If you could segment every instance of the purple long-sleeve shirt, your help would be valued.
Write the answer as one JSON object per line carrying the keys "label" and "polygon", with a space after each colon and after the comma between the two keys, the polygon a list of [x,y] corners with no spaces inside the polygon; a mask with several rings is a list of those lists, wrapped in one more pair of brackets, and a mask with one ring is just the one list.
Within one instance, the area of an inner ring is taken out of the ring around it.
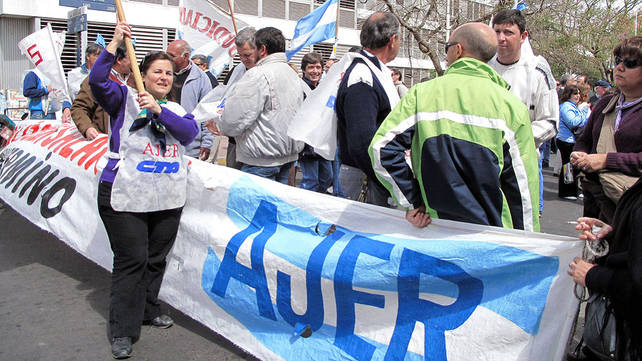
{"label": "purple long-sleeve shirt", "polygon": [[[89,84],[93,95],[97,102],[110,116],[109,151],[118,153],[121,146],[120,131],[124,123],[127,94],[131,89],[110,79],[109,75],[116,56],[104,50],[96,61],[89,76]],[[195,138],[199,131],[198,126],[192,114],[187,114],[182,117],[162,106],[160,116],[154,116],[159,122],[165,126],[168,132],[184,146],[190,144]],[[119,159],[110,159],[101,176],[101,181],[113,182],[117,172],[116,165]]]}

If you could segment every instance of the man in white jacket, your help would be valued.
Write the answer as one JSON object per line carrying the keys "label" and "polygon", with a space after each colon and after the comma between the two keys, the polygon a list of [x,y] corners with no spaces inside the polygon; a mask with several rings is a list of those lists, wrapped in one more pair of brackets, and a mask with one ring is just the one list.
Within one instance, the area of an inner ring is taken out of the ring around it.
{"label": "man in white jacket", "polygon": [[229,137],[235,137],[237,144],[237,160],[243,163],[242,171],[287,184],[288,173],[303,147],[303,143],[292,139],[287,134],[288,127],[304,99],[299,76],[289,67],[285,53],[285,38],[279,29],[268,27],[257,31],[254,37],[256,65],[244,74],[227,100],[218,125],[220,132]]}
{"label": "man in white jacket", "polygon": [[[559,119],[559,106],[556,88],[556,83],[548,63],[543,57],[534,55],[531,50],[523,51],[522,46],[527,40],[528,35],[525,18],[519,10],[501,10],[493,19],[493,27],[496,33],[499,44],[497,54],[488,64],[496,70],[510,85],[510,92],[517,96],[528,107],[535,144],[537,148],[544,142],[556,136]],[[539,162],[540,184],[540,217],[543,210],[543,188],[542,161],[540,156]]]}

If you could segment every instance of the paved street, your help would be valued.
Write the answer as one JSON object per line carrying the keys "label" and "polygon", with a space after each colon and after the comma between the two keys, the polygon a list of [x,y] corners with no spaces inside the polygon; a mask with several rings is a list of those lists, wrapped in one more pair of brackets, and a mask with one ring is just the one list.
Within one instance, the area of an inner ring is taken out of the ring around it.
{"label": "paved street", "polygon": [[[107,326],[110,273],[80,255],[53,236],[40,230],[0,201],[0,324],[0,360],[111,360],[106,330]],[[133,360],[256,360],[212,331],[167,305],[164,310],[176,321],[174,327],[164,330],[145,327],[141,339],[134,347]],[[552,177],[552,168],[545,169],[545,207],[542,220],[542,231],[547,233],[573,236],[577,233],[567,221],[574,221],[582,214],[581,200],[573,202],[557,199],[557,178]]]}

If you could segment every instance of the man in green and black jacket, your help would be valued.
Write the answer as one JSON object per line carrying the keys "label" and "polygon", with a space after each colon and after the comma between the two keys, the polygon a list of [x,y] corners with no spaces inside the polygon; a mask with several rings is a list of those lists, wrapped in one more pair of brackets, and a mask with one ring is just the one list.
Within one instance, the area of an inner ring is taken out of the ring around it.
{"label": "man in green and black jacket", "polygon": [[[483,23],[468,23],[455,30],[446,46],[448,69],[442,77],[415,86],[401,100],[383,122],[371,143],[370,151],[373,167],[379,179],[399,204],[407,210],[406,218],[416,226],[426,226],[432,217],[492,226],[539,231],[538,196],[538,160],[528,110],[521,101],[507,90],[508,85],[487,63],[497,52],[497,40],[493,29]],[[412,167],[406,162],[405,153],[409,148]]]}

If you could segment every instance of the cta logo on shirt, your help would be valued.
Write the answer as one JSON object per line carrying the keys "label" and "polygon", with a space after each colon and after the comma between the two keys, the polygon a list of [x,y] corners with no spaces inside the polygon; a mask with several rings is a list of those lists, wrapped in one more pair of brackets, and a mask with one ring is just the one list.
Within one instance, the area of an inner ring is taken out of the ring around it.
{"label": "cta logo on shirt", "polygon": [[[139,172],[148,173],[177,173],[180,169],[180,162],[177,161],[173,162],[153,160],[143,160],[135,167]],[[165,153],[161,152],[161,145],[149,143],[142,152],[143,155],[150,155],[156,157],[173,158],[177,158],[180,156],[179,152],[179,148],[177,144],[168,144],[165,149]]]}
{"label": "cta logo on shirt", "polygon": [[169,162],[149,160],[144,160],[139,163],[136,168],[138,171],[146,173],[177,173],[180,168],[180,162]]}

